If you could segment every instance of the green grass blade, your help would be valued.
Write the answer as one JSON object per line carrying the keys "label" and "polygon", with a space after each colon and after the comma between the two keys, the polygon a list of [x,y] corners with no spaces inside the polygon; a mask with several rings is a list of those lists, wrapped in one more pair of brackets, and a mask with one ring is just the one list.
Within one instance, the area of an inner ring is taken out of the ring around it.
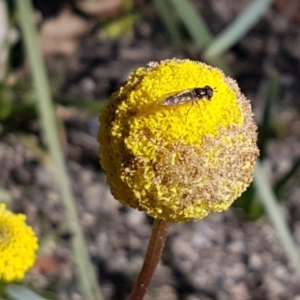
{"label": "green grass blade", "polygon": [[9,33],[9,29],[8,14],[7,5],[6,1],[0,1],[0,81],[4,81],[6,74],[8,65],[9,49],[9,43],[8,39]]}
{"label": "green grass blade", "polygon": [[82,290],[83,298],[87,300],[103,300],[95,274],[90,261],[88,253],[86,248],[82,230],[75,206],[74,200],[70,186],[66,166],[59,139],[56,119],[52,101],[50,94],[50,89],[48,79],[46,75],[46,69],[40,53],[37,39],[37,35],[33,20],[34,20],[33,13],[32,4],[30,0],[17,0],[17,6],[21,28],[23,34],[27,56],[33,78],[33,82],[37,97],[37,104],[39,111],[42,128],[44,132],[51,158],[55,167],[58,185],[62,196],[62,200],[66,210],[66,215],[69,227],[73,235],[72,240],[75,259],[78,269],[80,285]]}
{"label": "green grass blade", "polygon": [[280,179],[278,181],[276,184],[274,189],[276,194],[278,194],[287,182],[297,173],[300,168],[300,157],[298,157],[293,163],[293,164],[289,171]]}
{"label": "green grass blade", "polygon": [[160,16],[161,20],[164,24],[168,32],[172,39],[174,44],[178,49],[183,50],[184,50],[184,44],[179,30],[175,20],[174,20],[172,12],[172,10],[170,14],[170,8],[167,4],[167,1],[163,0],[154,0],[154,5],[156,10]]}
{"label": "green grass blade", "polygon": [[29,289],[23,286],[15,284],[9,284],[6,288],[6,292],[12,299],[17,300],[47,300],[47,299],[38,295]]}
{"label": "green grass blade", "polygon": [[[214,37],[207,26],[205,20],[195,11],[197,11],[193,6],[189,0],[169,0],[175,8],[177,13],[181,19],[189,33],[194,42],[200,49],[204,49],[213,41]],[[218,57],[210,58],[211,57],[206,58],[204,57],[207,62],[212,65],[216,66],[220,68],[228,75],[232,75],[230,68],[222,58]]]}
{"label": "green grass blade", "polygon": [[288,258],[291,264],[294,268],[299,278],[300,278],[300,258],[298,250],[296,246],[292,235],[289,229],[275,195],[270,186],[267,180],[263,170],[262,164],[258,161],[256,165],[255,172],[255,178],[254,183],[257,189],[257,191],[269,217],[273,226],[277,232],[279,238],[286,252]]}
{"label": "green grass blade", "polygon": [[277,71],[273,70],[268,74],[269,76],[267,86],[267,92],[265,105],[263,115],[262,121],[259,127],[259,139],[258,144],[260,151],[260,158],[263,160],[266,154],[266,146],[271,125],[271,115],[272,109],[274,105],[278,100],[280,87],[280,75]]}
{"label": "green grass blade", "polygon": [[236,20],[231,23],[228,27],[217,36],[211,44],[206,50],[204,56],[206,59],[210,59],[221,56],[244,36],[246,35],[262,16],[267,10],[271,4],[272,4],[273,0],[254,0],[249,5],[244,12],[239,15]]}
{"label": "green grass blade", "polygon": [[189,33],[198,47],[204,48],[213,40],[213,36],[210,31],[205,22],[201,17],[201,16],[196,13],[196,10],[188,0],[170,0],[177,12],[180,17],[184,23]]}

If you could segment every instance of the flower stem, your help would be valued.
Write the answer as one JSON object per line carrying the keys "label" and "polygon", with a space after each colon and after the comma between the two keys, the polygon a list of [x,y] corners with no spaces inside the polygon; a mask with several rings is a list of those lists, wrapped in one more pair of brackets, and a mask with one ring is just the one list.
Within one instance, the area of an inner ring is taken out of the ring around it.
{"label": "flower stem", "polygon": [[168,228],[170,223],[166,222],[162,220],[155,219],[153,226],[152,232],[144,262],[142,269],[135,284],[130,296],[128,300],[142,300],[144,297],[149,287],[156,267],[160,259],[165,242]]}

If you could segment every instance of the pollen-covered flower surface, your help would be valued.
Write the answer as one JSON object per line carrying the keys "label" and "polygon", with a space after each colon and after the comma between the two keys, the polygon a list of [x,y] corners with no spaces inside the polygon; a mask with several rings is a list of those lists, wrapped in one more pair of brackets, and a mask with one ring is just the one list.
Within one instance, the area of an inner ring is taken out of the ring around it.
{"label": "pollen-covered flower surface", "polygon": [[[252,181],[254,164],[258,154],[256,143],[257,135],[250,104],[240,92],[235,81],[225,76],[220,70],[199,62],[173,59],[155,63],[149,63],[148,66],[137,69],[111,98],[100,114],[100,128],[98,137],[100,144],[100,162],[107,175],[107,179],[114,197],[122,203],[146,212],[150,216],[172,222],[182,222],[194,219],[201,219],[211,212],[226,210]],[[161,105],[167,94],[172,95],[183,91],[206,86],[210,86],[214,93],[210,99],[204,98],[176,105]]]}
{"label": "pollen-covered flower surface", "polygon": [[18,281],[23,279],[26,271],[34,264],[36,257],[36,251],[38,247],[37,239],[31,227],[25,224],[26,216],[22,214],[14,214],[6,209],[4,204],[0,204],[0,282],[7,282]]}

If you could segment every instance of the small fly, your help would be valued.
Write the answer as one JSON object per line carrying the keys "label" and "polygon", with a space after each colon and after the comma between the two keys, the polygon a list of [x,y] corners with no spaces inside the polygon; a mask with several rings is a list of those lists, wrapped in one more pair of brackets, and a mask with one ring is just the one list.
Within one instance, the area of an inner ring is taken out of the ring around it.
{"label": "small fly", "polygon": [[214,90],[209,86],[204,86],[203,88],[199,87],[194,88],[168,94],[164,95],[156,102],[162,105],[168,106],[184,104],[191,101],[194,102],[201,100],[210,100],[213,96]]}

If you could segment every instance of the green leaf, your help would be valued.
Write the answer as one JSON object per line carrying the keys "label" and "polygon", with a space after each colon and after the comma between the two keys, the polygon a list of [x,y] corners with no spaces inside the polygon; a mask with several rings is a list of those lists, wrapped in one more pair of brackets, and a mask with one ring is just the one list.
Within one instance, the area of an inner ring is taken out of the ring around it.
{"label": "green leaf", "polygon": [[0,82],[0,120],[4,120],[8,118],[11,115],[12,111],[12,96],[8,88],[3,85]]}
{"label": "green leaf", "polygon": [[103,30],[109,38],[113,39],[117,39],[121,37],[123,35],[125,35],[129,33],[133,30],[133,26],[136,21],[140,19],[138,15],[133,13],[130,13],[116,19],[114,19],[108,22],[103,26]]}
{"label": "green leaf", "polygon": [[249,186],[249,188],[233,203],[234,207],[237,207],[243,209],[249,218],[253,220],[257,220],[258,219],[265,214],[264,208],[259,200],[255,189],[253,183]]}

